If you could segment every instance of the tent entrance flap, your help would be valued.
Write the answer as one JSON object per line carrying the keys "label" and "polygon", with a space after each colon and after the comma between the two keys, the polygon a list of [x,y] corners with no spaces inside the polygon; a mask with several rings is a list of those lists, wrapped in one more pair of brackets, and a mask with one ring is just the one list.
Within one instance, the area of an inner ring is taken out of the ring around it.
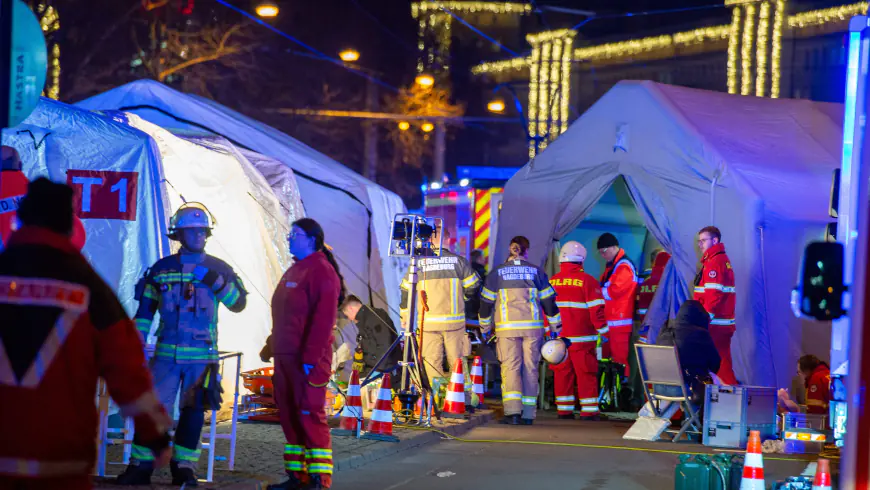
{"label": "tent entrance flap", "polygon": [[559,247],[569,241],[577,241],[586,247],[588,255],[585,265],[586,271],[595,277],[600,277],[605,267],[605,262],[596,249],[598,237],[604,233],[610,233],[617,237],[621,248],[625,250],[627,256],[635,263],[639,272],[651,267],[649,258],[652,251],[663,247],[648,230],[642,217],[635,206],[625,180],[622,176],[618,176],[576,228],[560,239],[556,246]]}

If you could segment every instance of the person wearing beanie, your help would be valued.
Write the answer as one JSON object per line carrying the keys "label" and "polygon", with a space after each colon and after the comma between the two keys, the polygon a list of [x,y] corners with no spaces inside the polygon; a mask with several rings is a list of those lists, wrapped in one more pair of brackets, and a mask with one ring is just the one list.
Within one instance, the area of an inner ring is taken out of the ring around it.
{"label": "person wearing beanie", "polygon": [[[0,256],[0,349],[9,359],[0,366],[0,399],[16,403],[0,403],[0,429],[5,441],[15,441],[0,447],[0,488],[60,488],[78,490],[91,489],[92,483],[90,473],[95,464],[94,442],[97,436],[96,390],[99,377],[104,379],[111,397],[122,409],[123,414],[134,418],[137,437],[162,465],[168,458],[170,419],[153,392],[152,379],[146,366],[142,343],[131,320],[113,292],[71,243],[73,190],[68,186],[40,178],[28,185],[26,195],[19,201],[18,214],[22,226],[9,236],[7,247]],[[63,437],[43,437],[52,433]]]}
{"label": "person wearing beanie", "polygon": [[556,302],[562,317],[562,330],[559,337],[569,339],[568,359],[551,367],[554,373],[554,387],[558,417],[562,419],[574,419],[575,406],[579,400],[581,420],[598,419],[598,364],[596,349],[600,339],[600,334],[606,327],[604,312],[605,303],[598,280],[584,271],[584,264],[587,254],[585,247],[576,241],[569,241],[562,246],[559,257],[560,271],[551,278],[550,283],[556,293]]}
{"label": "person wearing beanie", "polygon": [[605,301],[605,318],[607,322],[606,332],[609,343],[612,360],[624,366],[624,375],[629,377],[629,359],[630,339],[632,334],[634,310],[638,282],[638,278],[635,266],[620,247],[617,239],[612,233],[604,233],[598,238],[597,245],[599,253],[606,261],[606,267],[600,279],[600,283]]}

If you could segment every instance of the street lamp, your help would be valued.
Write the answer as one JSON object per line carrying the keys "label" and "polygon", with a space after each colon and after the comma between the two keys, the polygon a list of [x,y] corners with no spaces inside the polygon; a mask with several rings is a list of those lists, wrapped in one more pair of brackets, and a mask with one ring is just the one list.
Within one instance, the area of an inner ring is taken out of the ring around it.
{"label": "street lamp", "polygon": [[425,73],[418,75],[415,79],[415,83],[420,86],[428,88],[433,86],[435,82],[433,76]]}
{"label": "street lamp", "polygon": [[[513,99],[515,107],[520,117],[520,121],[527,139],[528,144],[534,149],[535,156],[541,149],[541,143],[545,141],[547,137],[544,135],[532,135],[529,126],[529,122],[525,116],[520,99],[511,83],[506,82],[498,85],[493,89],[493,94],[497,93],[502,88],[506,88],[511,95]],[[487,108],[493,112],[503,112],[505,103],[500,99],[494,99],[488,103]],[[498,108],[499,102],[501,105],[501,111],[493,110]]]}
{"label": "street lamp", "polygon": [[271,1],[265,0],[267,1],[261,1],[255,10],[256,14],[260,17],[265,18],[273,18],[277,16],[279,12],[279,8],[277,4]]}
{"label": "street lamp", "polygon": [[424,122],[421,126],[421,130],[427,133],[432,131],[433,129],[434,131],[434,124],[429,122]]}
{"label": "street lamp", "polygon": [[345,62],[354,62],[358,61],[360,57],[360,53],[353,49],[349,48],[340,52],[339,55],[340,59]]}
{"label": "street lamp", "polygon": [[503,113],[505,109],[505,104],[503,100],[499,98],[495,98],[488,103],[487,108],[490,112],[497,113]]}
{"label": "street lamp", "polygon": [[405,131],[409,129],[410,127],[410,123],[406,121],[401,121],[398,123],[398,127],[401,131]]}

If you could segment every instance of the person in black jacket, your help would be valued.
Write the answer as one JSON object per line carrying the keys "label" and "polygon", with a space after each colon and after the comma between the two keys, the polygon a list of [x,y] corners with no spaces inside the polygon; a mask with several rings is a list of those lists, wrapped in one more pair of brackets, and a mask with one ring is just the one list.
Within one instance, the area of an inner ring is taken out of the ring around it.
{"label": "person in black jacket", "polygon": [[[360,373],[363,377],[373,370],[378,361],[387,351],[397,337],[396,329],[392,320],[386,311],[382,309],[365,306],[357,296],[350,295],[343,304],[341,310],[347,318],[356,324],[359,330],[358,345],[362,348],[366,373]],[[378,367],[377,371],[385,373],[392,372],[401,360],[402,350],[396,347]]]}
{"label": "person in black jacket", "polygon": [[[669,322],[667,326],[660,332],[656,342],[657,345],[676,345],[680,363],[687,386],[691,387],[696,380],[705,380],[710,374],[718,371],[721,359],[716,349],[709,331],[710,316],[699,301],[689,300],[682,304],[673,322]],[[659,394],[668,396],[668,394],[658,390]]]}

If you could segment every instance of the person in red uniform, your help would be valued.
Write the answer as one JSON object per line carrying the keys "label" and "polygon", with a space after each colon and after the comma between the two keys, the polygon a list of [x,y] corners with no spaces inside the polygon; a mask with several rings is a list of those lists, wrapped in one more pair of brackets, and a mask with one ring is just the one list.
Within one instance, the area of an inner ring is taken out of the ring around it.
{"label": "person in red uniform", "polygon": [[635,321],[638,322],[638,337],[637,341],[641,343],[648,343],[648,339],[649,325],[644,325],[644,320],[660,281],[666,265],[670,259],[670,254],[662,250],[658,250],[653,256],[653,265],[650,275],[640,283],[636,300]]}
{"label": "person in red uniform", "polygon": [[[16,211],[20,200],[26,194],[29,181],[22,170],[22,163],[16,149],[9,146],[0,146],[0,252],[4,248],[11,233],[18,228],[18,220]],[[86,236],[83,224],[78,217],[73,216],[73,228],[71,241],[77,250],[81,250],[85,246]]]}
{"label": "person in red uniform", "polygon": [[333,470],[331,442],[325,411],[326,389],[331,373],[333,331],[339,307],[344,300],[344,286],[335,259],[325,245],[324,233],[320,225],[312,219],[305,218],[294,222],[288,238],[290,251],[296,260],[281,279],[272,299],[272,333],[260,357],[266,362],[273,356],[275,363],[273,379],[275,399],[279,409],[279,417],[286,440],[284,460],[289,479],[281,484],[269,485],[268,489],[321,489],[330,487]]}
{"label": "person in red uniform", "polygon": [[[553,366],[557,410],[559,419],[574,419],[574,408],[579,397],[582,419],[592,419],[598,417],[598,384],[597,380],[598,364],[596,346],[599,339],[599,333],[605,329],[604,306],[605,302],[598,281],[592,276],[584,271],[583,264],[588,254],[584,246],[576,241],[570,241],[564,244],[560,252],[560,271],[551,278],[550,283],[556,292],[556,303],[562,316],[562,330],[559,337],[568,338],[571,343],[568,349],[568,360]],[[577,394],[575,398],[575,386]]]}
{"label": "person in red uniform", "polygon": [[0,149],[0,251],[4,248],[11,234],[17,226],[16,212],[20,201],[26,193],[29,181],[22,171],[22,166],[18,152],[15,148],[3,145]]}
{"label": "person in red uniform", "polygon": [[702,254],[701,267],[695,278],[693,298],[701,303],[710,315],[710,332],[721,359],[720,369],[717,375],[725,384],[734,385],[738,384],[733,368],[731,354],[731,341],[735,331],[735,282],[733,269],[721,239],[721,231],[712,225],[699,230],[698,243]]}
{"label": "person in red uniform", "polygon": [[[830,390],[830,367],[814,355],[803,355],[798,362],[798,374],[803,378],[806,390],[806,396],[807,414],[828,414],[831,397]],[[789,397],[787,389],[779,389],[778,396],[780,406],[791,412],[799,412],[801,408]]]}
{"label": "person in red uniform", "polygon": [[609,233],[604,233],[598,238],[597,247],[600,254],[607,262],[605,270],[601,277],[600,283],[605,301],[605,317],[607,324],[605,331],[609,340],[612,360],[625,366],[625,376],[629,376],[629,357],[630,339],[632,334],[634,310],[638,280],[635,266],[620,247],[617,238]]}
{"label": "person in red uniform", "polygon": [[0,489],[52,489],[79,490],[92,488],[90,473],[95,463],[98,416],[95,402],[98,379],[104,378],[111,396],[119,405],[124,415],[134,417],[136,432],[154,453],[159,464],[168,464],[171,420],[153,392],[152,379],[145,362],[144,348],[137,331],[113,292],[69,241],[72,230],[72,188],[40,178],[30,184],[18,210],[22,227],[11,235],[6,248],[0,255],[0,351],[0,430],[4,444],[0,445]]}

